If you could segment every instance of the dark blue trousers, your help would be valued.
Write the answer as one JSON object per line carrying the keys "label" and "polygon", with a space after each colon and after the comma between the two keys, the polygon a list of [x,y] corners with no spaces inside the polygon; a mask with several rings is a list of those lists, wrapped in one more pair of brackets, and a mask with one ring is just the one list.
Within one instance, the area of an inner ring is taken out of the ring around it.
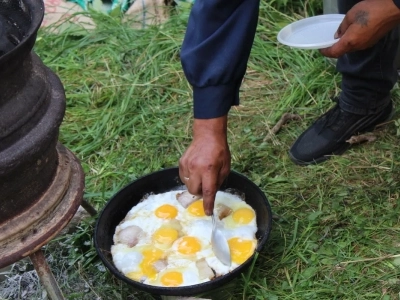
{"label": "dark blue trousers", "polygon": [[[341,93],[339,97],[339,105],[344,110],[353,113],[363,115],[374,113],[383,109],[390,101],[390,92],[397,80],[398,73],[395,61],[397,52],[399,48],[399,29],[395,28],[383,38],[373,47],[368,49],[347,54],[338,59],[337,64],[337,69],[342,75]],[[338,0],[339,12],[344,14],[354,5],[361,0]]]}

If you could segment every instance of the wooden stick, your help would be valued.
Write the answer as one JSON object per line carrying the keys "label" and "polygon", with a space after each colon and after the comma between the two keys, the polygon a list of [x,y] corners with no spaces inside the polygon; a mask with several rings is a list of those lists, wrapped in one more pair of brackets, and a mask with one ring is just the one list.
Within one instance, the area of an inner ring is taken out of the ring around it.
{"label": "wooden stick", "polygon": [[284,113],[280,119],[272,129],[271,129],[269,134],[265,137],[264,141],[267,140],[269,140],[272,136],[279,132],[279,131],[288,121],[295,120],[301,120],[301,118],[299,115],[295,114],[288,113]]}
{"label": "wooden stick", "polygon": [[386,259],[399,258],[400,256],[400,254],[395,254],[397,255],[389,255],[378,257],[372,258],[368,258],[357,260],[341,262],[340,261],[339,265],[346,265],[352,263],[366,262],[373,261],[385,260]]}
{"label": "wooden stick", "polygon": [[351,144],[358,144],[364,142],[373,142],[378,138],[374,135],[358,135],[356,136],[349,137],[351,138],[345,141],[348,143]]}

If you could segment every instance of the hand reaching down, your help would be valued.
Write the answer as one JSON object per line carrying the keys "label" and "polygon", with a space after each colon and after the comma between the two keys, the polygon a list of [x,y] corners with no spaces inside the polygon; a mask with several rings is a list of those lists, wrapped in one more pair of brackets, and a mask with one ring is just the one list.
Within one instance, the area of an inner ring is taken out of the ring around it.
{"label": "hand reaching down", "polygon": [[194,195],[201,195],[203,198],[204,210],[207,215],[211,215],[213,211],[215,196],[219,188],[230,172],[230,166],[231,158],[229,148],[227,141],[227,116],[213,119],[195,119],[193,126],[193,140],[192,142],[179,161],[179,171],[180,177],[187,187],[189,192]]}

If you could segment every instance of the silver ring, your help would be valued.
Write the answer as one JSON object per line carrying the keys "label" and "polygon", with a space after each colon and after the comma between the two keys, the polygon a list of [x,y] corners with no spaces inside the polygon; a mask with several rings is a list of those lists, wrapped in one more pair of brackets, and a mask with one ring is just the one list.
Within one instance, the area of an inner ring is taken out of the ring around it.
{"label": "silver ring", "polygon": [[189,179],[189,177],[184,177],[184,180],[188,181]]}

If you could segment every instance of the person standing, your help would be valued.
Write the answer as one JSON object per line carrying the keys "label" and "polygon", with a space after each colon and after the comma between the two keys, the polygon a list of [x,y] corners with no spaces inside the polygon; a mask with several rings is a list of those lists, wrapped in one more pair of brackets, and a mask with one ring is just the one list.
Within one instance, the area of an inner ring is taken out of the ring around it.
{"label": "person standing", "polygon": [[[212,214],[216,192],[230,171],[231,156],[227,139],[228,113],[232,105],[239,105],[239,88],[245,73],[256,30],[259,8],[259,0],[196,0],[191,12],[181,52],[181,63],[187,79],[193,87],[194,115],[193,130],[193,140],[179,161],[179,174],[190,193],[203,196],[204,209],[207,215]],[[390,93],[397,79],[397,69],[394,63],[399,46],[399,32],[397,26],[400,22],[400,0],[339,0],[339,12],[346,15],[336,34],[341,40],[329,48],[320,50],[324,56],[338,58],[337,69],[342,75],[341,91],[334,106],[312,124],[294,143],[289,151],[289,155],[293,162],[300,165],[313,164],[323,162],[331,156],[344,153],[350,145],[344,142],[354,134],[371,130],[377,125],[391,118],[393,108]]]}

